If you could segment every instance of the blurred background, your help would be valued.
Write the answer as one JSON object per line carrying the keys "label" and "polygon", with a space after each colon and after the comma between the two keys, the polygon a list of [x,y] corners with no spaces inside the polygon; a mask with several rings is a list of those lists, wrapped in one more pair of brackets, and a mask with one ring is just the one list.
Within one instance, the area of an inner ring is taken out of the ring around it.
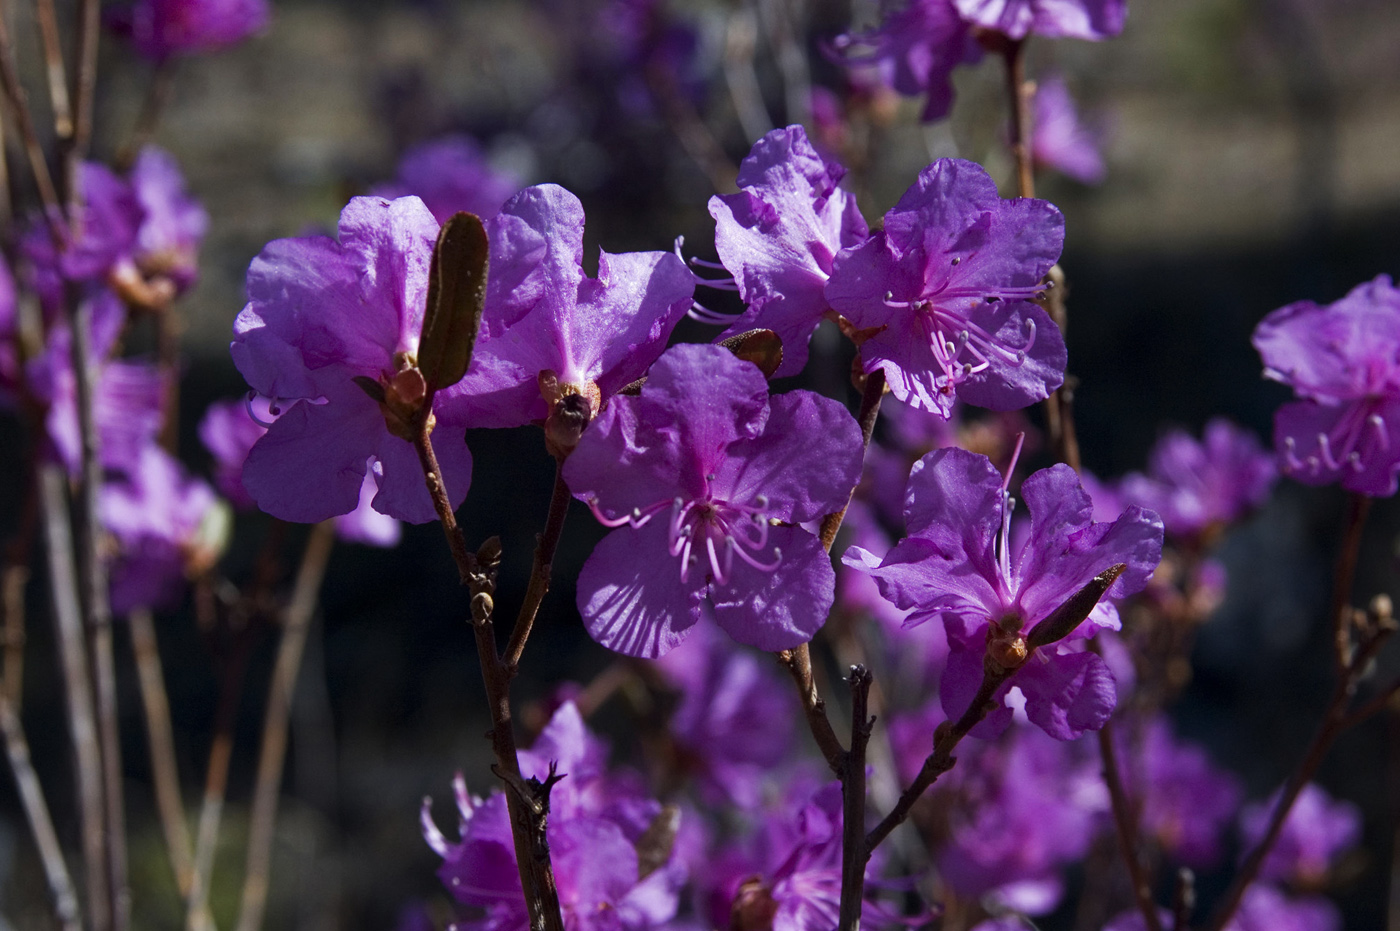
{"label": "blurred background", "polygon": [[[270,29],[235,49],[179,63],[156,141],[175,155],[211,218],[197,289],[185,301],[182,454],[196,465],[207,461],[194,429],[208,403],[246,391],[226,352],[248,262],[268,240],[333,226],[346,199],[392,177],[404,150],[448,132],[472,133],[493,165],[527,183],[556,181],[580,195],[588,215],[585,268],[596,269],[596,250],[668,249],[682,235],[687,255],[715,258],[707,203],[760,133],[804,116],[789,91],[795,52],[813,85],[845,93],[845,74],[823,51],[839,33],[875,24],[875,6],[826,0],[437,2],[276,2]],[[1095,187],[1044,174],[1038,192],[1064,210],[1075,410],[1086,466],[1105,478],[1138,468],[1164,426],[1199,427],[1223,413],[1266,437],[1287,389],[1264,381],[1248,336],[1265,313],[1297,299],[1329,302],[1380,273],[1400,275],[1400,14],[1394,0],[1132,0],[1124,34],[1106,43],[1032,41],[1030,74],[1060,73],[1102,135],[1107,176]],[[395,550],[336,547],[297,692],[267,928],[392,928],[406,902],[444,900],[417,818],[426,794],[445,812],[456,770],[479,792],[491,787],[482,692],[461,590],[438,527],[409,527]],[[1331,684],[1322,620],[1344,496],[1282,481],[1266,508],[1221,543],[1230,593],[1197,642],[1195,678],[1177,712],[1182,732],[1203,742],[1261,798],[1279,782],[1309,737]],[[954,73],[958,101],[950,121],[921,126],[918,100],[894,100],[864,123],[866,160],[851,171],[865,217],[875,222],[932,157],[956,154],[979,161],[1013,194],[1000,69],[992,59]],[[505,549],[501,604],[518,605],[554,472],[537,430],[468,433],[477,469],[461,518],[470,542],[499,533]],[[1365,853],[1343,903],[1350,928],[1383,928],[1400,788],[1400,725],[1393,714],[1342,738],[1319,780],[1366,811]],[[517,691],[526,728],[542,719],[529,708],[565,680],[587,681],[611,660],[581,631],[571,581],[600,533],[585,508],[575,505]],[[185,609],[158,617],[187,803],[197,798],[218,690],[211,656]],[[175,927],[180,919],[153,809],[134,682],[123,679],[120,692],[135,891],[143,928]],[[254,653],[241,706],[226,821],[227,855],[217,862],[214,912],[230,923],[241,877],[244,826],[273,646],[270,637]],[[40,773],[64,787],[67,751],[42,597],[33,585],[25,716]],[[10,781],[0,778],[0,904],[17,928],[45,927],[42,887]],[[103,47],[96,150],[109,156],[130,131],[151,79],[151,67],[114,41]],[[1395,590],[1397,507],[1379,500],[1368,529],[1356,597]],[[242,521],[227,563],[230,577],[247,576],[265,526]],[[38,67],[25,4],[12,28],[22,65]],[[61,835],[74,837],[70,792],[51,793]],[[626,754],[626,717],[605,712],[598,722]],[[841,373],[842,346],[818,339],[815,355]],[[830,377],[819,389],[855,403],[850,386]],[[6,490],[3,531],[12,526],[15,491]],[[1381,660],[1392,675],[1400,668],[1393,650]]]}

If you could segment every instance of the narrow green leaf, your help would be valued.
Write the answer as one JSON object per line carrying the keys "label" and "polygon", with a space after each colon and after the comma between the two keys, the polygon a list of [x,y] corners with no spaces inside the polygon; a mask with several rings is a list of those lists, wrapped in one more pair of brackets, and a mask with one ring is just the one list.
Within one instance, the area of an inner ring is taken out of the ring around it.
{"label": "narrow green leaf", "polygon": [[427,300],[418,355],[418,366],[432,392],[449,387],[463,378],[469,366],[484,307],[488,272],[488,243],[482,220],[473,214],[459,211],[443,225],[433,252]]}

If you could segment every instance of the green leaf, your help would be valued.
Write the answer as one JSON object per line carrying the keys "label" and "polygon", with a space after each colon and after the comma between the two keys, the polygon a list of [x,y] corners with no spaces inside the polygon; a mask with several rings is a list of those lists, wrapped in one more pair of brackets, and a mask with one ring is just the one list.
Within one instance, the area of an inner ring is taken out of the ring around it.
{"label": "green leaf", "polygon": [[433,253],[426,306],[417,363],[431,391],[451,387],[463,378],[469,366],[484,307],[488,272],[488,243],[482,220],[473,214],[459,211],[443,224]]}

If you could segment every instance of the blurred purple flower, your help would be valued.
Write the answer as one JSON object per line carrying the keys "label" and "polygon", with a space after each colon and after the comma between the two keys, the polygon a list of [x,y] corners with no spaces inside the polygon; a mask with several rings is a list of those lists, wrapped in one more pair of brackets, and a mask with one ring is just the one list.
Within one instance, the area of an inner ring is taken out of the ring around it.
{"label": "blurred purple flower", "polygon": [[952,0],[961,16],[971,25],[999,32],[1013,39],[1020,40],[1032,34],[1047,38],[1074,38],[1098,41],[1121,33],[1126,17],[1126,0]]}
{"label": "blurred purple flower", "polygon": [[880,26],[868,33],[837,37],[834,44],[840,59],[849,66],[860,68],[875,67],[884,83],[907,97],[928,93],[922,116],[923,121],[930,122],[945,117],[952,106],[953,91],[949,78],[953,69],[960,64],[979,61],[982,51],[951,0],[910,0],[905,4],[887,3]]}
{"label": "blurred purple flower", "polygon": [[[1162,525],[1154,513],[1130,506],[1114,523],[1093,523],[1091,502],[1072,470],[1062,464],[1033,474],[1020,488],[1032,516],[1029,531],[1016,547],[1010,540],[1010,502],[1001,477],[988,458],[957,449],[942,449],[923,457],[911,473],[906,493],[905,515],[909,533],[881,560],[856,545],[847,550],[843,562],[873,574],[885,598],[913,612],[905,624],[914,625],[936,618],[942,620],[950,646],[949,663],[939,688],[945,712],[954,720],[964,712],[982,681],[984,655],[992,635],[1009,640],[1023,637],[1099,574],[1121,563],[1127,566],[1106,594],[1115,599],[1142,589],[1161,557]],[[1102,726],[1116,704],[1115,680],[1101,658],[1063,639],[1034,651],[996,694],[999,704],[1014,685],[1025,695],[1027,717],[1051,735],[1065,741]],[[1067,640],[1083,639],[1098,629],[1118,629],[1117,611],[1103,599]],[[1011,709],[1003,705],[990,713],[971,733],[975,736],[993,738],[1011,722]]]}
{"label": "blurred purple flower", "polygon": [[1400,463],[1400,292],[1387,275],[1381,275],[1326,306],[1303,300],[1270,313],[1255,329],[1252,342],[1263,358],[1265,376],[1289,385],[1302,400],[1284,405],[1276,412],[1274,442],[1284,472],[1299,481],[1314,486],[1339,481],[1344,489],[1374,496],[1394,495]]}
{"label": "blurred purple flower", "polygon": [[[1361,814],[1356,805],[1345,801],[1335,801],[1318,785],[1309,782],[1302,790],[1285,820],[1281,834],[1262,865],[1260,875],[1266,879],[1297,883],[1307,887],[1321,886],[1338,856],[1358,844],[1361,836]],[[1248,805],[1240,814],[1241,835],[1246,845],[1252,848],[1262,839],[1281,794],[1276,792],[1268,802]]]}
{"label": "blurred purple flower", "polygon": [[1190,538],[1238,520],[1267,499],[1277,475],[1273,456],[1265,451],[1253,433],[1217,417],[1206,424],[1201,442],[1180,430],[1172,430],[1161,437],[1150,453],[1147,476],[1135,472],[1124,477],[1118,487],[1122,499],[1159,512],[1168,533]]}
{"label": "blurred purple flower", "polygon": [[752,653],[736,646],[732,640],[708,625],[701,625],[697,633],[658,661],[661,670],[681,692],[681,701],[669,720],[669,730],[687,758],[684,762],[696,768],[701,798],[711,805],[732,804],[744,809],[756,808],[773,771],[791,755],[794,734],[790,690],[777,676],[771,661],[764,663]]}
{"label": "blurred purple flower", "polygon": [[[1055,909],[1063,894],[1062,869],[1085,856],[1108,807],[1108,795],[1099,778],[1097,758],[1088,758],[1078,745],[1051,739],[1037,729],[1019,726],[1008,731],[1000,741],[969,750],[947,788],[958,801],[950,813],[949,835],[937,858],[940,874],[962,897],[990,896],[1002,904],[1024,914],[1043,915]],[[925,756],[932,748],[932,731],[928,732]]]}
{"label": "blurred purple flower", "polygon": [[580,572],[577,602],[591,636],[606,647],[630,655],[657,658],[675,646],[701,617],[703,602],[711,602],[717,624],[738,641],[768,651],[792,648],[811,639],[825,618],[833,599],[834,571],[820,540],[797,525],[841,509],[859,475],[862,446],[858,425],[841,404],[802,390],[769,398],[765,379],[756,367],[716,345],[673,346],[653,366],[639,397],[616,396],[565,463],[564,476],[574,496],[588,503],[602,523],[619,528],[600,542]]}
{"label": "blurred purple flower", "polygon": [[806,365],[809,339],[829,306],[823,293],[836,253],[864,241],[870,234],[853,196],[838,186],[846,170],[837,163],[825,160],[814,150],[801,125],[771,131],[757,142],[742,162],[737,181],[739,193],[711,197],[708,208],[716,221],[716,249],[748,308],[720,335],[724,337],[760,327],[774,330],[782,340],[783,360],[775,376],[797,375]]}
{"label": "blurred purple flower", "polygon": [[893,394],[910,405],[949,416],[955,398],[995,410],[1015,410],[1047,397],[1063,380],[1066,356],[1063,338],[1043,308],[1029,301],[1043,290],[1042,279],[1060,255],[1064,219],[1054,205],[1035,199],[1001,200],[993,181],[979,165],[963,160],[941,159],[928,166],[885,218],[883,230],[837,256],[825,293],[832,307],[866,335],[859,350],[864,372],[883,369]]}
{"label": "blurred purple flower", "polygon": [[187,577],[198,575],[216,561],[227,532],[227,520],[214,493],[204,482],[187,476],[179,463],[152,443],[143,448],[137,462],[125,477],[103,484],[99,498],[100,520],[117,545],[110,571],[111,609],[121,615],[137,608],[170,608],[179,601]]}
{"label": "blurred purple flower", "polygon": [[1275,887],[1263,882],[1255,882],[1246,891],[1236,915],[1226,926],[1224,931],[1342,931],[1342,918],[1337,908],[1330,900],[1316,896],[1288,897]]}
{"label": "blurred purple flower", "polygon": [[561,396],[573,394],[586,399],[594,416],[601,402],[644,374],[691,303],[695,278],[675,254],[662,252],[600,253],[598,278],[590,278],[582,269],[584,212],[575,195],[554,184],[522,189],[488,225],[490,268],[486,306],[469,371],[463,380],[443,393],[443,409],[463,422],[483,427],[511,427],[541,420],[552,413],[544,395],[548,381]]}
{"label": "blurred purple flower", "polygon": [[184,179],[174,158],[163,150],[152,145],[142,149],[131,169],[130,182],[134,194],[144,214],[135,236],[134,258],[138,268],[145,277],[160,276],[170,280],[180,291],[189,288],[196,280],[198,251],[208,227],[208,215],[200,204],[187,193]]}
{"label": "blurred purple flower", "polygon": [[[392,517],[418,524],[437,519],[413,444],[389,431],[382,408],[353,380],[360,376],[376,381],[416,359],[426,299],[429,265],[440,226],[416,196],[394,200],[361,196],[351,200],[340,216],[339,241],[323,237],[278,240],[268,244],[250,266],[246,285],[250,301],[236,319],[231,350],[236,365],[255,391],[271,401],[276,420],[249,453],[242,476],[245,489],[263,510],[286,521],[315,522],[355,510],[371,459],[378,487],[373,508]],[[436,451],[452,506],[460,506],[470,484],[471,458],[461,434],[465,421],[456,420],[436,402]]]}
{"label": "blurred purple flower", "polygon": [[73,225],[71,239],[61,251],[56,249],[50,227],[41,217],[32,217],[20,240],[20,251],[27,263],[30,280],[47,313],[54,314],[63,306],[64,280],[89,284],[102,284],[117,265],[130,261],[144,216],[144,208],[129,183],[103,164],[85,161],[80,167],[78,182],[84,197],[80,217]]}
{"label": "blurred purple flower", "polygon": [[1223,836],[1244,798],[1238,779],[1215,766],[1201,747],[1175,738],[1168,720],[1158,717],[1146,723],[1138,750],[1120,754],[1125,761],[1125,783],[1141,812],[1142,829],[1183,864],[1200,870],[1216,864],[1223,850]]}
{"label": "blurred purple flower", "polygon": [[1104,161],[1099,149],[1101,142],[1099,133],[1081,124],[1075,104],[1064,81],[1052,75],[1037,82],[1031,144],[1032,158],[1037,167],[1052,169],[1085,184],[1100,184],[1106,172]]}
{"label": "blurred purple flower", "polygon": [[177,56],[210,52],[236,43],[263,29],[269,20],[270,10],[266,0],[137,0],[130,4],[109,9],[106,16],[107,26],[130,42],[139,54],[156,62]]}
{"label": "blurred purple flower", "polygon": [[[573,931],[651,931],[673,919],[686,871],[675,851],[648,849],[643,835],[657,819],[675,819],[674,811],[663,810],[660,804],[612,783],[604,768],[606,749],[587,731],[575,706],[570,702],[560,707],[532,749],[519,754],[524,777],[546,779],[552,760],[567,777],[554,786],[546,831],[565,925]],[[420,819],[427,844],[445,860],[437,874],[457,902],[483,910],[480,916],[456,922],[465,931],[525,931],[529,926],[504,795],[497,789],[486,800],[469,796],[460,773],[453,782],[459,817],[459,842],[449,842],[432,820],[427,799]]]}
{"label": "blurred purple flower", "polygon": [[391,199],[411,195],[418,196],[441,224],[460,210],[473,213],[485,221],[495,216],[506,201],[522,187],[518,179],[491,166],[477,142],[466,134],[457,134],[422,143],[403,154],[395,179],[372,188],[371,194]]}

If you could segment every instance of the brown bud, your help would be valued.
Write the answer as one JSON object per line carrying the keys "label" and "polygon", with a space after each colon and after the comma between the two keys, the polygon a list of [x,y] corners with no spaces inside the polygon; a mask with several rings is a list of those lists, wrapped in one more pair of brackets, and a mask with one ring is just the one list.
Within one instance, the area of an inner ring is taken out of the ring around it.
{"label": "brown bud", "polygon": [[589,382],[581,385],[560,382],[556,373],[551,370],[539,372],[538,381],[541,395],[549,406],[550,411],[544,424],[546,447],[550,454],[561,460],[567,457],[577,445],[583,431],[600,410],[602,401],[600,389],[595,383]]}
{"label": "brown bud", "polygon": [[743,881],[736,894],[731,912],[730,931],[771,931],[778,906],[771,893],[759,877],[755,876]]}
{"label": "brown bud", "polygon": [[763,373],[765,377],[771,379],[782,363],[783,355],[782,341],[774,331],[765,329],[755,329],[724,339],[720,344],[731,351],[736,357],[754,363]]}
{"label": "brown bud", "polygon": [[1126,564],[1117,564],[1096,576],[1052,613],[1033,628],[1027,638],[1028,647],[1035,649],[1059,641],[1075,630],[1087,617],[1102,597],[1117,579],[1127,568]]}

